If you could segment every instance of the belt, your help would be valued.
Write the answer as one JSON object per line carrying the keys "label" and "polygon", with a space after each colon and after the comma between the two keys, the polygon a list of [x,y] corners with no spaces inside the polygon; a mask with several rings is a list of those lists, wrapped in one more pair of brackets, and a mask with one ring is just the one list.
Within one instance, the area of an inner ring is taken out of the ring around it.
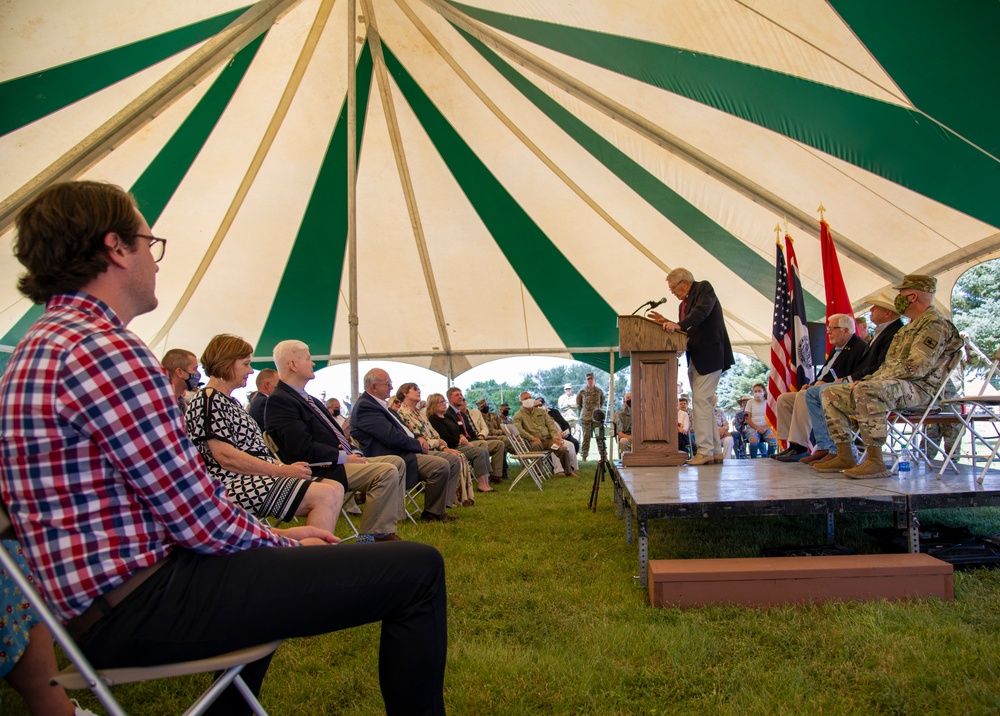
{"label": "belt", "polygon": [[112,589],[103,595],[97,597],[85,611],[67,622],[66,629],[74,639],[77,639],[93,626],[153,575],[158,570],[164,565],[167,559],[162,559],[155,564],[135,571],[126,581]]}

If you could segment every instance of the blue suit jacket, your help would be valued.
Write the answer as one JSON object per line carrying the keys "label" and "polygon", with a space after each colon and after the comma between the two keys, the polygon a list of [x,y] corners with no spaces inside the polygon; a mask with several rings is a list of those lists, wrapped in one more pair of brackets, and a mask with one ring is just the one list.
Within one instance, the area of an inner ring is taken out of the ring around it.
{"label": "blue suit jacket", "polygon": [[[346,470],[337,462],[342,451],[338,438],[298,392],[280,380],[266,403],[264,420],[267,433],[277,444],[282,460],[288,462],[332,462],[333,466],[326,468],[315,467],[311,470],[315,476],[337,480],[347,489]],[[313,398],[318,407],[329,419],[335,427],[337,423],[320,400]]]}
{"label": "blue suit jacket", "polygon": [[410,437],[382,403],[366,392],[360,395],[351,413],[351,434],[361,446],[365,455],[374,457],[392,455],[402,458],[406,464],[406,489],[409,490],[419,482],[418,468],[416,456],[422,452],[421,444],[416,437]]}
{"label": "blue suit jacket", "polygon": [[733,365],[735,361],[729,337],[725,325],[722,309],[711,284],[706,281],[696,281],[692,284],[686,300],[684,317],[678,320],[678,324],[687,334],[687,349],[688,361],[700,375],[705,375],[718,371],[724,371]]}

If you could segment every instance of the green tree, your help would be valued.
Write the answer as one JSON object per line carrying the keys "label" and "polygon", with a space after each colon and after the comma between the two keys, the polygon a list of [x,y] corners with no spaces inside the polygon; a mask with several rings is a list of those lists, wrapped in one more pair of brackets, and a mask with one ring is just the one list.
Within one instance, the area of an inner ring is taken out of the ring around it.
{"label": "green tree", "polygon": [[[540,370],[530,375],[537,387],[530,392],[543,397],[549,407],[556,407],[559,399],[564,391],[564,385],[568,383],[572,384],[574,396],[586,385],[586,373],[594,372],[595,385],[603,391],[606,397],[609,395],[610,374],[578,361],[568,364]],[[621,406],[623,393],[630,389],[630,368],[626,367],[615,373],[615,411]],[[606,404],[605,411],[609,410]]]}
{"label": "green tree", "polygon": [[[959,331],[967,333],[976,344],[989,356],[993,356],[1000,347],[1000,323],[996,320],[1000,313],[1000,259],[994,259],[980,264],[968,270],[958,279],[952,293],[953,322]],[[996,386],[1000,381],[994,380]]]}
{"label": "green tree", "polygon": [[722,375],[717,391],[719,406],[728,413],[734,413],[738,408],[738,400],[741,395],[752,395],[752,385],[759,383],[767,386],[769,371],[769,366],[757,359],[740,354],[736,354],[736,363]]}

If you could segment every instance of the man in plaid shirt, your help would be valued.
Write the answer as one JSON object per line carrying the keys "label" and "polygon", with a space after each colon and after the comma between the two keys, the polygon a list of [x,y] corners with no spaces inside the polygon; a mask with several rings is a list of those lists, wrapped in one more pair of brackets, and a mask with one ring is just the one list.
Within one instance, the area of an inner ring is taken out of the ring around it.
{"label": "man in plaid shirt", "polygon": [[[26,269],[18,289],[47,310],[18,345],[0,382],[0,492],[43,592],[97,667],[146,665],[206,657],[276,639],[322,633],[382,620],[382,691],[387,713],[445,713],[442,693],[446,646],[446,598],[443,561],[435,548],[415,543],[340,546],[332,534],[312,527],[270,528],[227,500],[223,485],[209,475],[187,435],[166,373],[146,345],[125,327],[133,318],[156,308],[155,276],[167,242],[154,236],[129,195],[111,184],[75,182],[49,186],[18,215],[15,254]],[[243,679],[257,693],[269,658],[245,668]],[[246,707],[232,686],[214,707],[227,714]]]}

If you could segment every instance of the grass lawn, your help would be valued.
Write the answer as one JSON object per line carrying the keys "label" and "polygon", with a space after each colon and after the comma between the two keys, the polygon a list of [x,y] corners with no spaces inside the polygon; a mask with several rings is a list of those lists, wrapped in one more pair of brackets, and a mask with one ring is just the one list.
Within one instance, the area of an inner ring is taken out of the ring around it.
{"label": "grass lawn", "polygon": [[[596,515],[587,509],[595,463],[586,463],[580,480],[558,477],[546,483],[544,494],[523,480],[514,491],[480,495],[475,507],[452,510],[462,518],[455,524],[408,524],[400,529],[402,537],[435,545],[446,557],[449,594],[449,652],[444,697],[452,715],[571,714],[1000,714],[1000,569],[956,571],[954,602],[845,603],[760,609],[717,607],[685,610],[653,609],[637,582],[637,547],[625,544],[623,523],[617,520],[610,482],[603,483]],[[376,714],[382,712],[376,672],[378,625],[285,643],[276,654],[261,699],[271,714]],[[756,556],[763,547],[785,544],[813,545],[825,542],[825,517],[658,520],[650,523],[650,558]],[[176,681],[116,688],[125,708],[137,714],[181,713],[196,684]],[[836,541],[862,552],[884,551],[861,530],[870,526],[891,526],[892,515],[838,516]],[[1000,508],[922,512],[922,521],[970,526],[976,533],[1000,533]],[[4,685],[2,712],[27,714],[17,694]],[[82,704],[101,712],[90,693],[78,692]],[[289,604],[297,609],[294,588],[289,588]],[[207,685],[207,676],[190,680]]]}

